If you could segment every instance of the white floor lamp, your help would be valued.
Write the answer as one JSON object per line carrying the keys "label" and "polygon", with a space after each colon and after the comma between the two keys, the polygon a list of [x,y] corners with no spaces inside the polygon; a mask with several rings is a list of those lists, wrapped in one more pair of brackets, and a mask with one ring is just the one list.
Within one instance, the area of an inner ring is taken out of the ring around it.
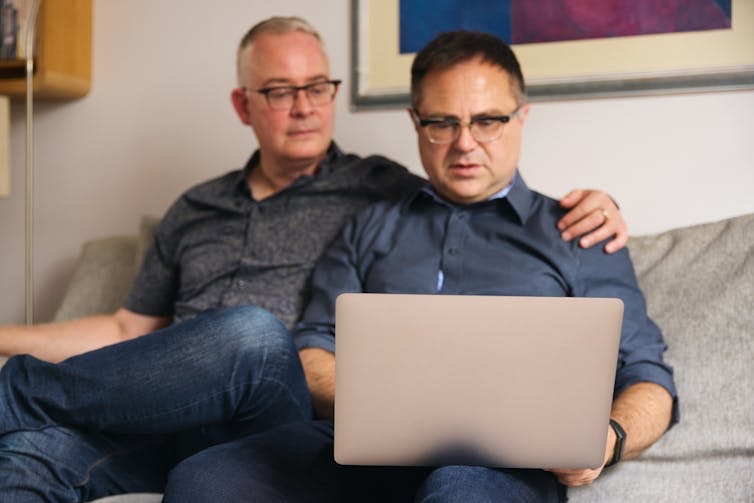
{"label": "white floor lamp", "polygon": [[26,185],[26,239],[25,262],[26,324],[31,325],[34,321],[34,246],[33,236],[34,184],[33,143],[33,87],[34,59],[36,36],[36,22],[41,0],[33,0],[26,27],[25,42],[26,64],[26,152],[25,163]]}

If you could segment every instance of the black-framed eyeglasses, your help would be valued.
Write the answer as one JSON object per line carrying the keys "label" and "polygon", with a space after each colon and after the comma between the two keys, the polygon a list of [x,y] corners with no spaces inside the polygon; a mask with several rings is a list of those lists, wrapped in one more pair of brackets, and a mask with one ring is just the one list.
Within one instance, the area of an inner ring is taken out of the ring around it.
{"label": "black-framed eyeglasses", "polygon": [[426,131],[428,140],[434,144],[447,144],[458,140],[462,127],[468,127],[471,134],[475,141],[482,143],[494,141],[500,138],[503,134],[504,126],[520,113],[521,105],[508,115],[483,115],[472,117],[467,123],[454,118],[422,118],[416,110],[412,108],[412,115],[416,123]]}
{"label": "black-framed eyeglasses", "polygon": [[[331,80],[327,81],[316,82],[301,86],[276,86],[258,89],[253,91],[258,93],[264,95],[270,107],[274,109],[287,110],[293,107],[297,95],[299,91],[303,91],[312,106],[321,106],[326,105],[332,102],[341,80]],[[250,89],[243,87],[244,91],[248,92]]]}

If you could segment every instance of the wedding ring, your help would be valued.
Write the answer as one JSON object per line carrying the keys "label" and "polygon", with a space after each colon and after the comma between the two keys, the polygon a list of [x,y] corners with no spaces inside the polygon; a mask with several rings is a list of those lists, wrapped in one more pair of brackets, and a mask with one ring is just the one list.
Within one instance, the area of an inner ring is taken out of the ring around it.
{"label": "wedding ring", "polygon": [[607,221],[609,217],[609,215],[608,211],[603,208],[602,210],[601,208],[601,212],[603,216],[605,221]]}

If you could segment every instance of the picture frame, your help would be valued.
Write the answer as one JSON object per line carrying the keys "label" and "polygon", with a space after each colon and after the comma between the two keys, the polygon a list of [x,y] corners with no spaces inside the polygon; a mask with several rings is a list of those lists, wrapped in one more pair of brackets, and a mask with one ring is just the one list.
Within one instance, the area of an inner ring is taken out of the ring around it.
{"label": "picture frame", "polygon": [[[754,81],[754,2],[747,0],[732,0],[732,29],[714,30],[517,45],[512,46],[521,64],[530,101],[541,101],[753,89]],[[352,0],[351,106],[354,110],[405,107],[409,102],[410,67],[414,54],[399,54],[399,0]]]}

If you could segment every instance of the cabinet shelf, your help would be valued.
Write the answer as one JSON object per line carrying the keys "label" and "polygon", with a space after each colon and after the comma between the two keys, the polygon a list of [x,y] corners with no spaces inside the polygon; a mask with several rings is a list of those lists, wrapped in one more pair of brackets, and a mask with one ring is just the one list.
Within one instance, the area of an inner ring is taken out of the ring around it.
{"label": "cabinet shelf", "polygon": [[[86,96],[91,86],[92,8],[92,0],[42,0],[37,22],[37,36],[33,86],[35,98],[59,98],[70,99]],[[7,95],[13,97],[24,97],[26,92],[25,70],[26,62],[22,59],[2,59],[0,63],[0,95]]]}

